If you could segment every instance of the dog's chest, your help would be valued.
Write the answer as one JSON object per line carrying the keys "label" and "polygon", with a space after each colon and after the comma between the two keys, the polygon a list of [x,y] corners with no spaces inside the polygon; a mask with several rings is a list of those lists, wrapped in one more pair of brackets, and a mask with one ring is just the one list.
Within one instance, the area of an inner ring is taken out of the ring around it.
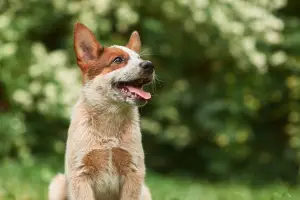
{"label": "dog's chest", "polygon": [[84,173],[90,176],[92,180],[95,193],[97,197],[100,196],[104,199],[118,199],[120,187],[123,182],[123,177],[128,174],[138,170],[137,163],[137,159],[130,152],[125,149],[117,147],[114,147],[110,149],[95,149],[88,152],[84,157],[82,161],[84,168]]}
{"label": "dog's chest", "polygon": [[115,171],[109,172],[108,171],[105,173],[100,173],[95,175],[94,186],[93,186],[95,194],[95,198],[99,200],[104,200],[102,199],[109,200],[119,200],[120,198],[120,187],[123,181],[122,182],[122,177],[115,173]]}

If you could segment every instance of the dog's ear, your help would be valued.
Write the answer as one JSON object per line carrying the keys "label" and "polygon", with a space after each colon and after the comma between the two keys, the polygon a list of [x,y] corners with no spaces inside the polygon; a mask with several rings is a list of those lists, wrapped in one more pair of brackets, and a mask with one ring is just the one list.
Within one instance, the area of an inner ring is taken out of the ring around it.
{"label": "dog's ear", "polygon": [[79,66],[83,72],[86,72],[88,65],[89,62],[98,59],[103,49],[103,47],[98,43],[94,34],[84,25],[80,23],[76,23],[74,29],[74,48],[77,59],[77,62]]}
{"label": "dog's ear", "polygon": [[139,34],[137,31],[134,31],[131,35],[129,41],[126,46],[127,47],[132,50],[139,54],[140,52],[141,46],[141,42]]}

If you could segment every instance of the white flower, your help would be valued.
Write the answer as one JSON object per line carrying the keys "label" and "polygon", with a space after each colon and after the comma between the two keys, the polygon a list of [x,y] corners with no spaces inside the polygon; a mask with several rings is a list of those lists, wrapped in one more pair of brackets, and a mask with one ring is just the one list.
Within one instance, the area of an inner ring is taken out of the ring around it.
{"label": "white flower", "polygon": [[184,6],[188,6],[191,5],[191,0],[178,0],[178,3]]}
{"label": "white flower", "polygon": [[29,67],[29,75],[32,77],[37,77],[42,75],[44,70],[44,66],[42,66],[39,64],[34,64],[30,66]]}
{"label": "white flower", "polygon": [[212,6],[211,11],[212,11],[211,16],[213,20],[214,21],[219,24],[222,24],[222,22],[227,21],[227,17],[225,13],[223,12],[219,6]]}
{"label": "white flower", "polygon": [[66,0],[52,0],[53,7],[57,9],[58,10],[63,10],[66,5],[67,1],[66,3]]}
{"label": "white flower", "polygon": [[49,65],[54,67],[61,66],[65,65],[67,60],[67,56],[65,52],[63,51],[55,51],[51,53],[48,56],[48,61]]}
{"label": "white flower", "polygon": [[207,16],[206,16],[205,12],[199,10],[198,12],[194,12],[193,14],[193,18],[196,23],[202,23],[207,20]]}
{"label": "white flower", "polygon": [[15,53],[17,49],[17,45],[14,43],[4,43],[6,44],[1,44],[0,47],[0,59],[3,58],[8,57],[14,54],[15,54]]}
{"label": "white flower", "polygon": [[32,97],[30,93],[29,92],[22,89],[20,89],[16,90],[13,94],[13,100],[18,103],[23,105],[24,106],[28,108],[32,105]]}
{"label": "white flower", "polygon": [[14,19],[8,16],[10,15],[0,15],[0,30],[5,28],[9,26],[11,22],[12,19]]}
{"label": "white flower", "polygon": [[36,95],[37,94],[41,91],[42,87],[41,83],[37,81],[33,81],[33,82],[29,84],[29,90],[32,94]]}
{"label": "white flower", "polygon": [[265,25],[259,20],[254,20],[256,21],[252,21],[250,24],[250,28],[254,30],[253,31],[257,32],[261,32],[265,31]]}
{"label": "white flower", "polygon": [[194,0],[195,6],[197,9],[202,9],[207,8],[207,7],[209,4],[208,0]]}
{"label": "white flower", "polygon": [[119,7],[119,9],[117,11],[117,15],[119,20],[126,22],[131,23],[133,24],[137,22],[138,18],[138,16],[136,12],[132,10],[132,8],[128,5],[130,4],[124,3]]}
{"label": "white flower", "polygon": [[37,105],[38,110],[42,113],[47,113],[49,110],[49,106],[44,102],[38,102]]}
{"label": "white flower", "polygon": [[259,71],[263,73],[266,72],[267,68],[266,67],[266,63],[267,59],[266,55],[260,52],[254,52],[249,55],[250,59],[251,62],[256,66]]}
{"label": "white flower", "polygon": [[272,65],[276,65],[274,66],[280,65],[287,61],[287,57],[286,53],[282,51],[279,51],[275,53],[271,56],[270,61]]}
{"label": "white flower", "polygon": [[81,3],[82,2],[69,2],[67,5],[67,9],[70,14],[78,13],[81,9],[82,8]]}
{"label": "white flower", "polygon": [[79,20],[83,23],[93,32],[95,32],[97,27],[98,22],[97,21],[94,14],[91,10],[85,9],[87,10],[85,10],[81,12],[80,13]]}
{"label": "white flower", "polygon": [[31,46],[31,50],[33,55],[38,61],[40,60],[44,60],[44,57],[46,57],[47,53],[46,49],[44,45],[40,43],[35,43]]}
{"label": "white flower", "polygon": [[98,14],[102,14],[102,15],[106,13],[107,13],[107,12],[111,7],[112,1],[110,0],[92,0],[91,2],[94,8],[96,13]]}
{"label": "white flower", "polygon": [[44,88],[44,92],[46,99],[46,101],[52,103],[56,103],[57,101],[57,94],[58,92],[57,87],[56,85],[52,83],[47,83],[49,84],[46,84]]}
{"label": "white flower", "polygon": [[265,33],[264,37],[267,42],[271,44],[277,44],[281,42],[282,41],[281,36],[278,32],[273,31],[269,31]]}
{"label": "white flower", "polygon": [[273,0],[272,3],[272,4],[275,9],[279,9],[283,7],[287,4],[287,0]]}
{"label": "white flower", "polygon": [[256,41],[254,37],[246,37],[242,40],[242,44],[245,50],[247,51],[251,51],[255,49],[255,47]]}
{"label": "white flower", "polygon": [[245,33],[244,32],[245,28],[243,24],[239,22],[233,22],[231,23],[231,27],[232,33],[233,33],[237,35],[241,35]]}
{"label": "white flower", "polygon": [[270,15],[269,17],[265,19],[265,24],[269,25],[267,26],[269,27],[276,30],[280,31],[284,29],[284,24],[282,20]]}

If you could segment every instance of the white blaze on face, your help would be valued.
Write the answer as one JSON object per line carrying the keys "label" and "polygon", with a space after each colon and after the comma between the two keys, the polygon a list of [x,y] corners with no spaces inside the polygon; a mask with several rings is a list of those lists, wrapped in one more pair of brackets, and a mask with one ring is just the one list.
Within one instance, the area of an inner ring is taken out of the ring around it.
{"label": "white blaze on face", "polygon": [[107,79],[109,79],[113,81],[129,81],[141,78],[141,75],[142,71],[140,66],[139,66],[142,61],[143,63],[143,61],[138,54],[134,51],[128,48],[127,47],[114,45],[113,47],[118,48],[125,52],[129,55],[129,59],[126,65],[126,66],[123,67],[119,69],[109,73],[104,76]]}
{"label": "white blaze on face", "polygon": [[[128,75],[127,74],[132,75],[137,75],[137,77],[141,69],[140,64],[143,60],[140,57],[136,52],[126,47],[122,46],[114,46],[124,51],[129,55],[129,59],[127,64],[124,68],[124,76]],[[141,88],[134,87],[130,86],[126,86],[126,87],[130,92],[135,93],[144,98],[145,99],[149,99],[151,98],[151,94],[148,92],[146,92]]]}
{"label": "white blaze on face", "polygon": [[139,55],[140,54],[138,54],[134,51],[128,48],[123,46],[119,46],[115,45],[114,47],[116,47],[122,50],[128,54],[129,55],[129,59],[128,63],[126,67],[129,66],[138,66],[142,61],[142,60]]}

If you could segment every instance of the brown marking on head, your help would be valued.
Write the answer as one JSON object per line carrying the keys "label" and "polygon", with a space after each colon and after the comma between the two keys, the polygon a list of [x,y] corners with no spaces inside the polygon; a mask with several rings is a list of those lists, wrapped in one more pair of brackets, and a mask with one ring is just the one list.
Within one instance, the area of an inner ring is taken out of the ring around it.
{"label": "brown marking on head", "polygon": [[84,169],[87,176],[88,175],[95,175],[95,173],[98,173],[105,170],[108,166],[109,160],[109,152],[106,150],[93,150],[86,154],[82,160]]}
{"label": "brown marking on head", "polygon": [[141,42],[139,34],[137,31],[134,31],[131,35],[129,41],[126,46],[128,48],[134,51],[139,54],[140,52],[141,46]]}
{"label": "brown marking on head", "polygon": [[116,148],[112,148],[112,160],[113,164],[115,167],[119,175],[126,175],[131,172],[135,170],[132,166],[132,158],[131,154],[127,151],[121,148],[114,147]]}
{"label": "brown marking on head", "polygon": [[[124,51],[116,47],[107,47],[109,48],[104,48],[104,50],[102,54],[99,59],[92,62],[90,62],[88,71],[87,72],[87,78],[90,80],[99,75],[104,75],[108,73],[121,68],[127,65],[129,59],[129,55]],[[120,63],[116,63],[112,61],[116,58],[119,57],[123,59],[124,60]]]}
{"label": "brown marking on head", "polygon": [[[76,23],[74,30],[74,49],[77,59],[77,63],[81,70],[83,74],[83,82],[90,80],[99,75],[104,75],[110,72],[118,69],[122,67],[126,66],[127,62],[128,62],[129,56],[126,52],[118,48],[114,47],[108,47],[104,48],[96,39],[95,35],[84,25],[80,23]],[[113,62],[116,57],[120,57],[124,60],[119,63]]]}

